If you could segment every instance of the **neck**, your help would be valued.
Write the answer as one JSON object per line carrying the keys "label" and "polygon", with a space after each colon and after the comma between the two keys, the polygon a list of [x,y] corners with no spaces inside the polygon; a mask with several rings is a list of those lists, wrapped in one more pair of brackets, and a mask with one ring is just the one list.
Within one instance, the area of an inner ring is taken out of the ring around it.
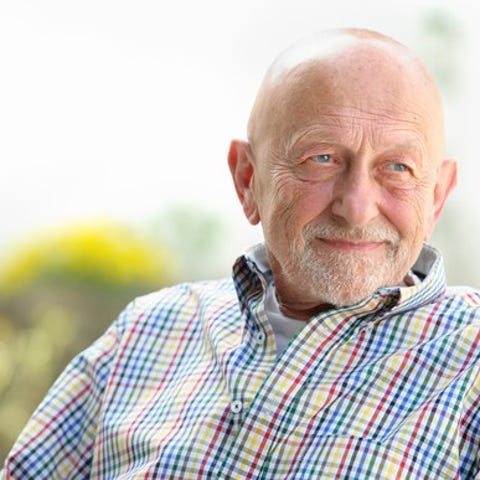
{"label": "neck", "polygon": [[277,297],[278,304],[282,314],[290,318],[300,320],[307,321],[313,316],[319,313],[336,308],[331,304],[321,304],[313,306],[310,306],[298,304],[292,304],[282,303],[281,299]]}

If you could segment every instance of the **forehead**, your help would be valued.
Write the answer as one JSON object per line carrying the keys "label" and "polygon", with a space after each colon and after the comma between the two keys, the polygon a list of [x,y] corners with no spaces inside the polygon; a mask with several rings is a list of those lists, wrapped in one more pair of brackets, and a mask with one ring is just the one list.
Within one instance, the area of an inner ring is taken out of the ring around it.
{"label": "forehead", "polygon": [[401,135],[422,137],[429,141],[434,141],[430,137],[436,128],[440,128],[441,117],[436,110],[435,101],[422,80],[403,71],[401,64],[386,65],[377,59],[378,65],[360,63],[357,56],[356,62],[350,63],[348,57],[342,62],[337,61],[330,65],[326,62],[311,61],[298,66],[287,73],[271,87],[270,106],[268,115],[269,135],[285,139],[300,135],[305,131],[313,129],[323,129],[338,133],[369,133],[373,136]]}
{"label": "forehead", "polygon": [[366,113],[357,109],[344,107],[333,110],[328,110],[312,115],[309,120],[306,114],[297,122],[291,122],[284,128],[275,144],[285,152],[305,149],[319,144],[335,146],[352,150],[365,149],[387,150],[398,149],[415,151],[424,153],[428,148],[428,131],[423,124],[412,121],[405,116],[394,118],[391,114],[381,117],[377,114]]}

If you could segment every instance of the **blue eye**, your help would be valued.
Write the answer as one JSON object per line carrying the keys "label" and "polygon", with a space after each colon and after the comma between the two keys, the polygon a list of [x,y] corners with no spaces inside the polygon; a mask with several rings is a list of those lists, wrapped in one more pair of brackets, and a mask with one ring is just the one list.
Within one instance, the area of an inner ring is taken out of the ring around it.
{"label": "blue eye", "polygon": [[313,155],[312,157],[310,157],[314,162],[321,163],[328,163],[332,161],[332,155],[328,154],[321,154],[317,155]]}
{"label": "blue eye", "polygon": [[407,165],[400,163],[389,163],[387,166],[388,169],[391,170],[398,172],[405,172],[409,171],[409,167]]}

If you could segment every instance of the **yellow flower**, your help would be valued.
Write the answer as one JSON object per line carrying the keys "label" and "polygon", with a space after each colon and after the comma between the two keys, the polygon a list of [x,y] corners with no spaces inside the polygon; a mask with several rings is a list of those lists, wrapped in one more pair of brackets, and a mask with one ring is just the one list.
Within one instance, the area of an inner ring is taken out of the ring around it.
{"label": "yellow flower", "polygon": [[131,228],[109,221],[94,221],[77,224],[34,237],[27,243],[10,252],[8,261],[3,262],[4,266],[0,271],[0,286],[7,291],[17,290],[38,280],[73,280],[119,287],[134,283],[162,286],[172,278],[174,262],[171,254],[164,247],[140,237]]}

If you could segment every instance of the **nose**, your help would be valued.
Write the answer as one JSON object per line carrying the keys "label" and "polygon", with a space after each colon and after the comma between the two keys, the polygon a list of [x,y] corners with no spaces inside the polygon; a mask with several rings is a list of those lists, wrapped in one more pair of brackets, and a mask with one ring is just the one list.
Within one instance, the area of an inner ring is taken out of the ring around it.
{"label": "nose", "polygon": [[345,173],[345,176],[338,179],[334,187],[333,198],[331,206],[331,211],[335,216],[340,217],[352,227],[364,227],[379,215],[377,186],[371,177],[368,172],[351,171]]}

